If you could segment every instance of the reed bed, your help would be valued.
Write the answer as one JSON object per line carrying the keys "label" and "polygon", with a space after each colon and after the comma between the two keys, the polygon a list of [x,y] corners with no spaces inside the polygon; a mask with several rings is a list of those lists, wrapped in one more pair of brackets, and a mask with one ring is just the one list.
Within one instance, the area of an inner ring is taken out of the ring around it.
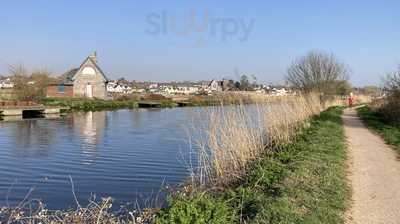
{"label": "reed bed", "polygon": [[201,130],[201,134],[197,133],[193,135],[197,137],[198,159],[198,168],[193,170],[192,178],[193,184],[201,189],[207,189],[210,187],[223,188],[239,181],[244,177],[248,170],[250,163],[259,158],[264,154],[278,150],[284,145],[288,143],[295,137],[299,130],[308,125],[308,119],[314,115],[318,114],[328,106],[339,103],[334,101],[327,103],[321,104],[320,99],[317,95],[309,94],[311,95],[294,96],[274,98],[268,97],[261,98],[259,97],[250,105],[242,103],[235,105],[208,108],[206,119],[207,126],[203,128],[196,128],[197,131]]}

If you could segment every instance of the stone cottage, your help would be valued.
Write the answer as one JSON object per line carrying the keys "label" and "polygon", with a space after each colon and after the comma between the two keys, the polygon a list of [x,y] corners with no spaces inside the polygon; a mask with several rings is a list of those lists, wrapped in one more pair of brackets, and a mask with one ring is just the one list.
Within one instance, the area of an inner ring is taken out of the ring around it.
{"label": "stone cottage", "polygon": [[85,61],[81,64],[79,68],[72,69],[61,76],[58,82],[52,84],[47,87],[47,97],[63,98],[67,97],[86,98],[92,98],[105,99],[107,96],[107,86],[108,80],[104,73],[98,65],[97,56],[96,52],[85,59]]}

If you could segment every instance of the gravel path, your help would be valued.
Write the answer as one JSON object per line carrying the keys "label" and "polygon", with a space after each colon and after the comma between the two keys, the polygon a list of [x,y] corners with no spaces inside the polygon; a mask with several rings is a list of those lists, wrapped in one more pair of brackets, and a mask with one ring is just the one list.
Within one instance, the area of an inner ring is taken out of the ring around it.
{"label": "gravel path", "polygon": [[346,138],[347,136],[349,155],[349,165],[350,173],[349,178],[351,182],[353,193],[353,204],[350,211],[348,223],[366,224],[373,223],[382,223],[387,224],[396,223],[400,223],[400,163],[398,154],[394,150],[384,143],[382,139],[367,129],[359,119],[354,109],[346,109],[342,117],[344,123]]}

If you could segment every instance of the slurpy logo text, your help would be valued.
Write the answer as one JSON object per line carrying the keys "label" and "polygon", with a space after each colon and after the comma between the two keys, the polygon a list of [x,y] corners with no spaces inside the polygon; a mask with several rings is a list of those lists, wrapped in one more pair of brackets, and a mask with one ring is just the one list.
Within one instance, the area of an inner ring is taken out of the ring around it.
{"label": "slurpy logo text", "polygon": [[206,9],[203,13],[199,13],[195,10],[191,10],[188,14],[180,17],[172,14],[167,11],[163,11],[159,13],[149,13],[146,17],[147,26],[146,33],[152,35],[173,35],[183,37],[188,37],[199,38],[202,40],[206,40],[211,38],[226,42],[224,41],[236,40],[242,42],[247,41],[253,31],[255,23],[255,19],[249,19],[229,17],[212,17]]}

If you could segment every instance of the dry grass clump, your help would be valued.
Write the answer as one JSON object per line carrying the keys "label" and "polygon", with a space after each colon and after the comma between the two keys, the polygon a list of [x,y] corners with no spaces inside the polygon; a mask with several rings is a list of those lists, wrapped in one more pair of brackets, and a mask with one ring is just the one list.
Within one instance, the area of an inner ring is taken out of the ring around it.
{"label": "dry grass clump", "polygon": [[312,116],[319,113],[324,109],[322,106],[318,96],[310,94],[306,96],[291,96],[273,99],[266,97],[262,101],[258,100],[255,104],[247,105],[242,104],[209,108],[207,119],[208,126],[203,131],[202,135],[196,134],[198,139],[197,143],[199,147],[198,158],[199,167],[191,181],[195,181],[194,185],[204,187],[208,186],[223,187],[240,180],[246,173],[250,162],[255,160],[268,151],[279,150],[279,147],[291,141],[298,131],[300,129],[307,125],[307,120]]}
{"label": "dry grass clump", "polygon": [[[159,206],[156,208],[152,208],[140,209],[139,204],[132,209],[127,206],[120,206],[118,210],[113,209],[113,199],[109,197],[97,199],[95,195],[92,195],[86,206],[82,206],[76,197],[74,184],[71,175],[70,177],[72,193],[76,203],[76,208],[67,210],[49,210],[41,200],[33,199],[28,199],[33,190],[33,187],[31,190],[19,204],[15,206],[10,206],[0,207],[0,223],[15,224],[13,223],[24,224],[63,224],[67,223],[82,224],[97,224],[101,223],[108,224],[145,224],[150,223],[154,217],[155,212]],[[159,194],[153,201],[155,206],[157,204]]]}
{"label": "dry grass clump", "polygon": [[15,223],[22,224],[34,224],[38,223],[45,224],[62,224],[66,223],[87,224],[100,224],[98,223],[107,224],[135,224],[150,223],[153,212],[149,210],[139,211],[136,210],[130,211],[126,209],[122,209],[117,212],[113,212],[110,210],[112,206],[112,199],[108,197],[109,198],[102,198],[101,202],[90,201],[86,207],[81,207],[79,204],[77,209],[64,211],[56,210],[48,210],[42,202],[38,201],[32,201],[16,208],[8,207],[0,208],[0,223],[4,223],[11,224]]}
{"label": "dry grass clump", "polygon": [[304,125],[308,125],[307,120],[312,116],[320,113],[323,108],[320,103],[319,98],[315,95],[310,95],[306,96],[302,96],[288,97],[269,106],[264,104],[267,110],[263,113],[264,116],[262,122],[263,127],[266,131],[267,144],[265,148],[272,149],[277,148],[291,141],[291,139],[295,136],[299,129],[304,127]]}

